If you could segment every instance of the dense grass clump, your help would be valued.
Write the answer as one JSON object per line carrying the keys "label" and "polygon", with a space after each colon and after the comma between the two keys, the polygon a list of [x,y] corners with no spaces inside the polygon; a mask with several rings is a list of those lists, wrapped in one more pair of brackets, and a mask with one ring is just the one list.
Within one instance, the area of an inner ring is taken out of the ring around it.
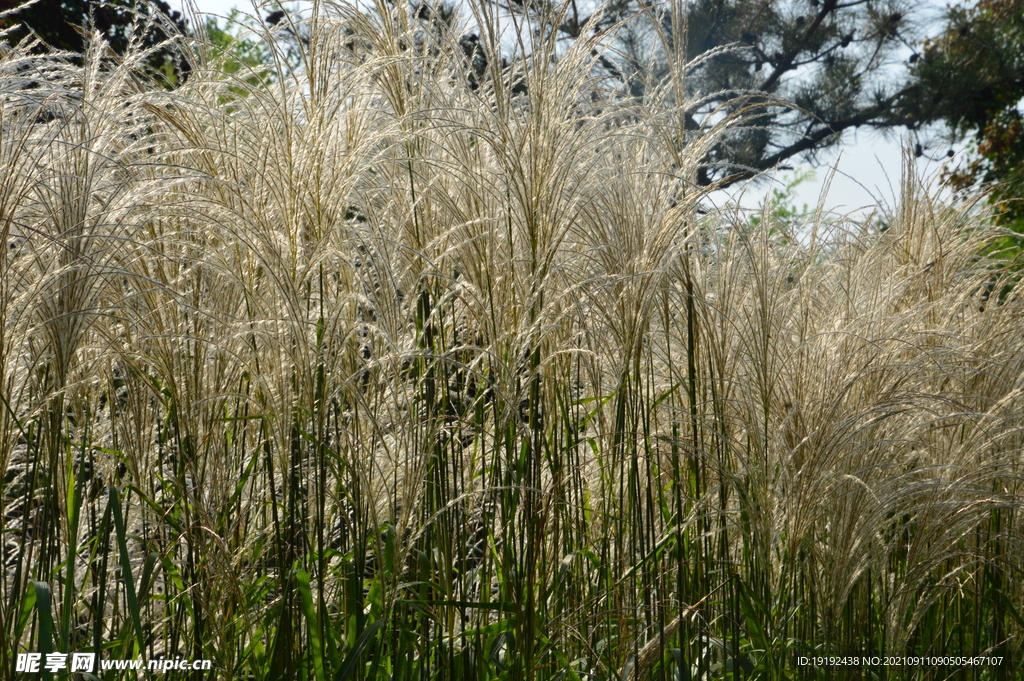
{"label": "dense grass clump", "polygon": [[[102,658],[210,658],[214,669],[188,679],[552,679],[1021,678],[1024,307],[1011,272],[979,255],[989,234],[971,216],[935,205],[907,175],[902,202],[883,232],[840,221],[811,223],[798,235],[773,222],[697,211],[696,164],[728,120],[702,137],[686,130],[686,64],[671,62],[668,82],[635,100],[595,70],[608,28],[565,48],[545,29],[572,5],[541,12],[539,33],[500,22],[486,4],[474,5],[475,42],[438,20],[411,17],[382,2],[374,14],[324,3],[303,26],[277,27],[293,36],[293,62],[276,41],[273,78],[221,69],[209,48],[192,45],[190,78],[176,89],[151,87],[138,75],[145,53],[115,59],[96,41],[82,65],[15,47],[0,55],[0,445],[3,577],[0,594],[0,675],[12,679],[19,651],[98,652]],[[931,662],[837,668],[799,664],[800,656],[935,656]],[[969,664],[950,655],[1000,658],[1002,663]],[[133,671],[105,671],[103,679],[135,678]]]}

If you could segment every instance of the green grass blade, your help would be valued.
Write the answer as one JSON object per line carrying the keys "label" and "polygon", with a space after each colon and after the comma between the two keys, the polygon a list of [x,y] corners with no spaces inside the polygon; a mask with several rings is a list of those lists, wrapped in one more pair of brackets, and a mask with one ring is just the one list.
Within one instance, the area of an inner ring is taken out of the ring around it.
{"label": "green grass blade", "polygon": [[[52,599],[51,589],[47,583],[33,580],[30,584],[35,596],[35,603],[38,616],[38,652],[42,654],[45,661],[46,655],[53,652],[53,632]],[[52,673],[43,670],[43,678],[50,678]]]}
{"label": "green grass blade", "polygon": [[340,669],[334,679],[334,681],[344,681],[347,679],[352,678],[358,667],[359,660],[362,653],[373,641],[378,631],[384,626],[384,620],[377,620],[368,626],[362,633],[349,653]]}
{"label": "green grass blade", "polygon": [[119,550],[123,581],[129,611],[135,631],[135,644],[131,656],[135,657],[142,649],[145,643],[140,610],[135,589],[131,566],[131,558],[128,550],[125,526],[119,496],[119,490],[113,486],[108,487],[109,500],[113,513],[113,517]]}
{"label": "green grass blade", "polygon": [[319,619],[315,610],[312,597],[309,573],[303,570],[296,570],[295,575],[303,612],[307,622],[307,626],[312,647],[315,681],[324,681],[325,677],[324,668],[324,650]]}

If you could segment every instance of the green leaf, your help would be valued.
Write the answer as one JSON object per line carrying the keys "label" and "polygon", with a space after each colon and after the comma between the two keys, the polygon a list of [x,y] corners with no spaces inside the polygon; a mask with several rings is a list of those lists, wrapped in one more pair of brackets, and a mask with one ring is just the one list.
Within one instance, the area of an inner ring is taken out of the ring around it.
{"label": "green leaf", "polygon": [[34,601],[39,618],[38,651],[44,655],[53,652],[53,629],[52,606],[52,594],[48,584],[40,581],[31,581],[30,586],[34,596]]}
{"label": "green leaf", "polygon": [[315,680],[320,681],[325,681],[323,644],[318,617],[313,604],[309,573],[303,570],[298,570],[294,573],[301,600],[303,612],[307,622],[307,626],[312,646]]}
{"label": "green leaf", "polygon": [[136,636],[135,645],[130,657],[135,657],[145,644],[145,638],[141,622],[141,615],[136,593],[131,567],[131,560],[127,545],[126,532],[119,497],[119,490],[114,486],[108,487],[109,501],[111,505],[117,538],[124,585],[126,597]]}
{"label": "green leaf", "polygon": [[377,620],[368,626],[362,633],[346,658],[341,668],[335,677],[334,681],[342,681],[352,677],[353,673],[356,671],[360,656],[365,649],[373,640],[377,632],[384,624],[384,620]]}

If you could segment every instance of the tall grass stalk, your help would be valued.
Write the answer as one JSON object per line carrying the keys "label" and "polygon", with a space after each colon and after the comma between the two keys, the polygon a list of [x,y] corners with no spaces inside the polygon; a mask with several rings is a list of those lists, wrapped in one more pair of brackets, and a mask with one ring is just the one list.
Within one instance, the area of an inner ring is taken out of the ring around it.
{"label": "tall grass stalk", "polygon": [[[766,212],[755,228],[741,215],[702,212],[692,179],[717,131],[699,137],[685,130],[687,64],[676,60],[667,86],[630,99],[596,67],[614,32],[596,21],[568,48],[554,37],[572,4],[538,6],[536,33],[496,15],[492,3],[471,4],[476,42],[458,22],[418,18],[380,1],[371,12],[322,1],[303,25],[274,29],[308,37],[296,62],[270,32],[274,80],[222,69],[210,47],[182,42],[194,69],[173,91],[146,84],[142,51],[115,59],[97,37],[80,64],[15,45],[0,57],[0,392],[4,580],[0,584],[0,670],[13,679],[17,652],[97,652],[101,658],[209,658],[214,668],[189,679],[556,679],[1021,678],[1022,596],[1021,474],[1024,305],[1007,267],[984,258],[981,218],[937,204],[908,173],[899,205],[883,231],[850,220],[823,221],[792,235]],[[799,657],[996,655],[1002,664],[800,666]],[[669,54],[674,30],[656,28]],[[102,679],[131,678],[133,671],[104,671]]]}

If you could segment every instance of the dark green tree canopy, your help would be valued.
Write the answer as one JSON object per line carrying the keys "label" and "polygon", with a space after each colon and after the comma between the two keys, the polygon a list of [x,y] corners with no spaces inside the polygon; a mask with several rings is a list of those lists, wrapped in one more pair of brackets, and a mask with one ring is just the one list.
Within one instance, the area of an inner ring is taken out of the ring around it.
{"label": "dark green tree canopy", "polygon": [[[943,123],[954,138],[971,140],[972,152],[970,161],[947,178],[956,189],[968,189],[980,184],[993,184],[995,200],[1015,199],[1024,195],[1024,121],[1020,107],[1024,97],[1024,0],[982,0],[972,7],[957,6],[949,9],[944,29],[939,35],[926,41],[911,71],[915,84],[912,97],[905,98],[896,116],[910,128],[920,128],[933,123]],[[1018,200],[1003,203],[1002,220],[1008,224],[1024,224],[1024,208]]]}
{"label": "dark green tree canopy", "polygon": [[[42,42],[38,49],[50,48],[79,54],[85,49],[85,39],[79,28],[90,26],[101,33],[115,52],[122,55],[133,40],[141,49],[158,48],[174,35],[188,33],[187,20],[162,0],[143,1],[137,0],[38,0],[32,4],[18,0],[0,0],[0,12],[5,13],[22,6],[19,10],[11,12],[0,18],[0,31],[9,30],[5,40],[17,42],[35,34]],[[186,76],[191,67],[175,50],[164,48],[155,51],[148,61],[155,74],[161,74],[172,83]]]}
{"label": "dark green tree canopy", "polygon": [[[712,53],[691,70],[686,80],[686,96],[700,102],[688,112],[687,127],[696,131],[724,115],[743,112],[750,124],[732,132],[711,151],[698,178],[699,184],[730,183],[747,178],[799,156],[812,155],[839,142],[845,130],[860,126],[887,128],[904,123],[895,113],[906,108],[900,103],[917,92],[905,69],[894,78],[890,69],[919,37],[923,27],[908,3],[895,0],[699,0],[655,4],[642,0],[617,0],[605,6],[599,15],[587,16],[574,6],[557,28],[565,39],[577,39],[583,32],[617,26],[616,50],[603,54],[600,64],[635,96],[643,96],[670,78],[667,54],[683,52],[691,61]],[[508,11],[536,19],[548,11],[541,3],[503,5]]]}

